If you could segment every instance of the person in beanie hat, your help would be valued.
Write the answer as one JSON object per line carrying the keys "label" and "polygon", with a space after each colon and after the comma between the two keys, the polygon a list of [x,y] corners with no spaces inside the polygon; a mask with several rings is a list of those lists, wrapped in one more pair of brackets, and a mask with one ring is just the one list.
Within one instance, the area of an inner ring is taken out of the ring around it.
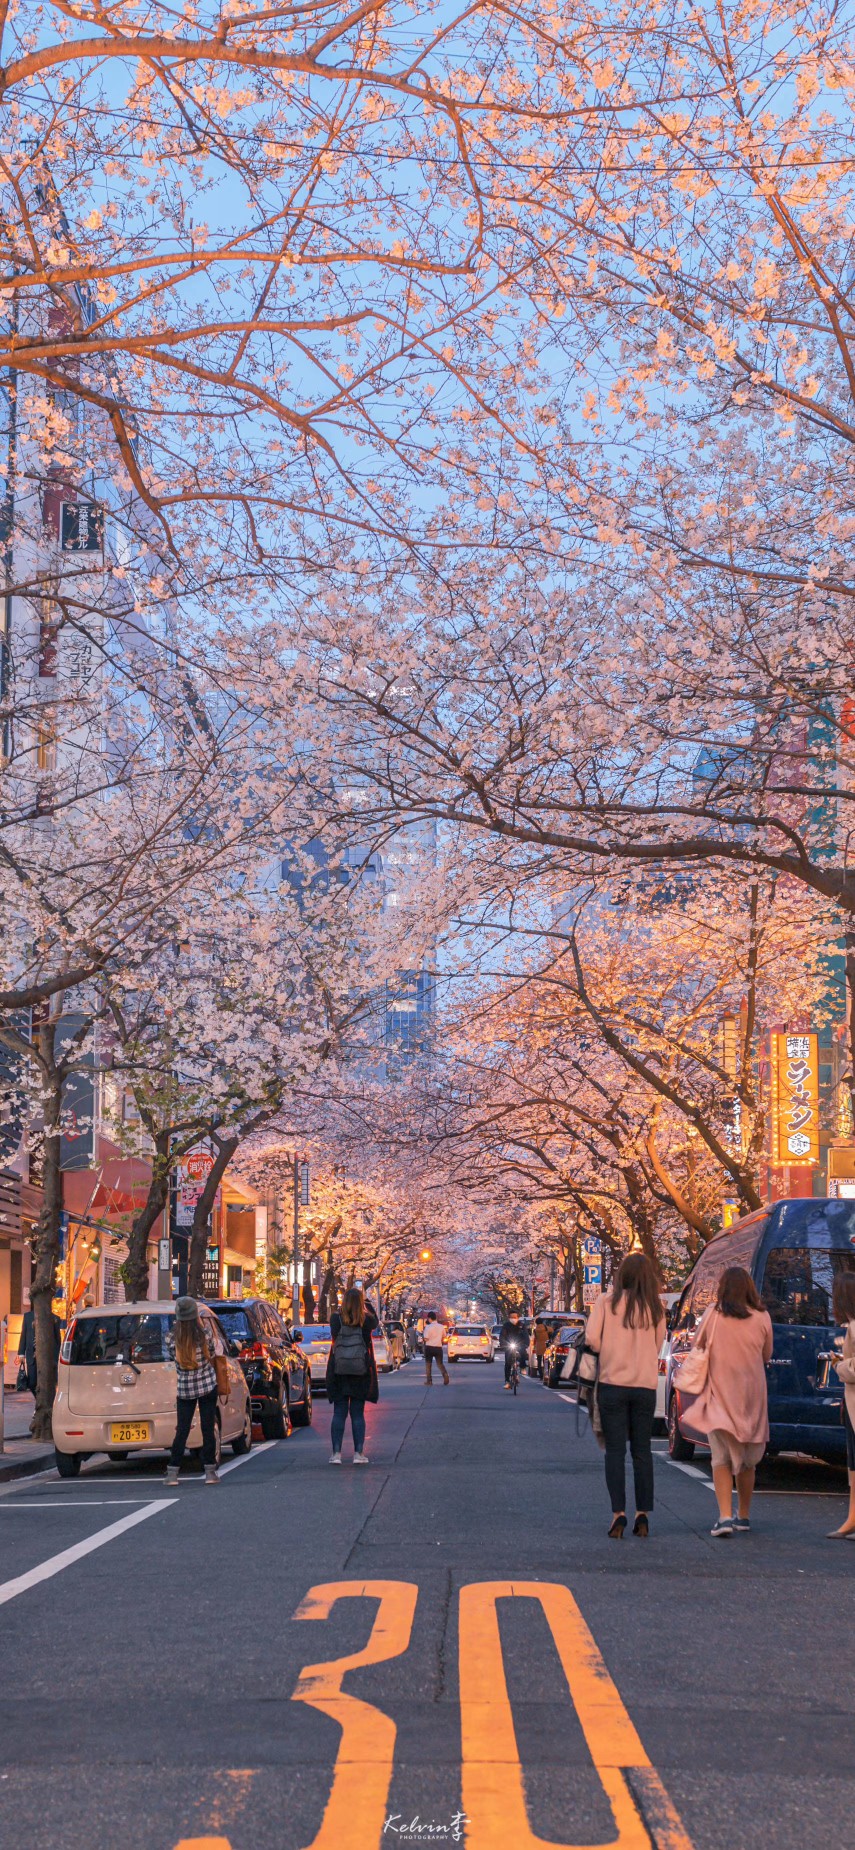
{"label": "person in beanie hat", "polygon": [[174,1330],[177,1385],[177,1424],[166,1474],[167,1485],[178,1485],[180,1468],[197,1404],[199,1409],[206,1484],[219,1484],[216,1456],[216,1434],[217,1380],[212,1343],[201,1322],[198,1304],[195,1298],[184,1296],[176,1300]]}

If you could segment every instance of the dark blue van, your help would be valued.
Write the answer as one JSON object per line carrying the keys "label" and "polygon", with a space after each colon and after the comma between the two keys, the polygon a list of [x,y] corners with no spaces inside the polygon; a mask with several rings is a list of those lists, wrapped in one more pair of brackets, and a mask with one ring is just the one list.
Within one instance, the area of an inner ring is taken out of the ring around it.
{"label": "dark blue van", "polygon": [[767,1371],[771,1451],[800,1451],[834,1462],[845,1460],[845,1436],[841,1412],[843,1388],[827,1361],[837,1331],[831,1308],[833,1281],[839,1272],[855,1273],[855,1200],[816,1198],[781,1201],[748,1215],[706,1245],[689,1278],[674,1313],[666,1400],[669,1452],[675,1460],[688,1459],[705,1436],[692,1426],[692,1402],[676,1390],[672,1376],[704,1311],[713,1303],[721,1273],[732,1264],[749,1269],[773,1324],[774,1347]]}

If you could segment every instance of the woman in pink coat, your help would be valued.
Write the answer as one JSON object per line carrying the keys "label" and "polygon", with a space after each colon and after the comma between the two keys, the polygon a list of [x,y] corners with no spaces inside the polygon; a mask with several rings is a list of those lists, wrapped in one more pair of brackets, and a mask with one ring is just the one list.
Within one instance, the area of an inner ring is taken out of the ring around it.
{"label": "woman in pink coat", "polygon": [[[720,1279],[715,1307],[705,1317],[693,1345],[709,1352],[708,1380],[692,1412],[693,1421],[707,1431],[712,1457],[714,1483],[719,1505],[719,1518],[710,1533],[720,1539],[749,1531],[756,1467],[764,1455],[769,1436],[767,1389],[765,1366],[772,1354],[773,1334],[770,1315],[764,1310],[751,1275],[741,1266],[727,1268]],[[732,1512],[734,1478],[739,1508],[735,1518]]]}

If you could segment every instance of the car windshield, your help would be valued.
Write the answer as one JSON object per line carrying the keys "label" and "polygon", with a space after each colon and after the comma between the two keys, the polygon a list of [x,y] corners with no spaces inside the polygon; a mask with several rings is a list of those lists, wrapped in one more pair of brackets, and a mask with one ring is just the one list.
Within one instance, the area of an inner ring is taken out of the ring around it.
{"label": "car windshield", "polygon": [[325,1324],[308,1325],[303,1327],[302,1342],[303,1346],[310,1346],[316,1342],[324,1341],[329,1342],[331,1338],[330,1326]]}
{"label": "car windshield", "polygon": [[855,1254],[839,1249],[809,1247],[790,1247],[771,1250],[766,1259],[761,1293],[764,1306],[775,1323],[822,1327],[833,1325],[832,1292],[835,1277],[842,1273],[855,1275]]}
{"label": "car windshield", "polygon": [[174,1359],[174,1347],[171,1315],[160,1313],[128,1313],[76,1319],[63,1346],[63,1359],[74,1365],[96,1366],[112,1365],[118,1361],[128,1361],[140,1366],[150,1363],[160,1363]]}
{"label": "car windshield", "polygon": [[217,1306],[216,1315],[227,1336],[234,1341],[242,1343],[253,1342],[255,1335],[247,1311],[243,1308],[227,1306]]}
{"label": "car windshield", "polygon": [[454,1327],[453,1333],[458,1336],[473,1336],[480,1337],[487,1334],[485,1327],[468,1324],[459,1324]]}

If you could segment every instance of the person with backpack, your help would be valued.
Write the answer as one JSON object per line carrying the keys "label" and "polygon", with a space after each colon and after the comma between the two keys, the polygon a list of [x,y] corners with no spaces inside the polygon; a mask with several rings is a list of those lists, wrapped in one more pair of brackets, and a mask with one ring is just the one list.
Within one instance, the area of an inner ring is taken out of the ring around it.
{"label": "person with backpack", "polygon": [[332,1313],[330,1323],[332,1342],[326,1372],[326,1390],[333,1408],[331,1428],[332,1450],[329,1463],[341,1466],[341,1449],[349,1413],[354,1446],[354,1464],[362,1466],[370,1462],[364,1451],[366,1425],[365,1418],[366,1400],[376,1404],[379,1398],[378,1376],[372,1341],[373,1332],[378,1326],[378,1318],[365,1300],[361,1289],[352,1286],[345,1294],[341,1311]]}

